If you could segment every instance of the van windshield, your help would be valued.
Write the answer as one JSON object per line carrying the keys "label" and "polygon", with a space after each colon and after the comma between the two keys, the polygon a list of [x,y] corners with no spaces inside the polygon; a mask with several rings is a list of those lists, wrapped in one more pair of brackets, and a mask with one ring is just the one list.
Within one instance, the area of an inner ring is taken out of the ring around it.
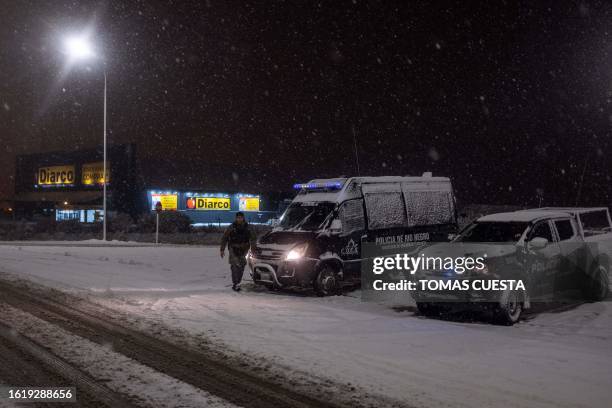
{"label": "van windshield", "polygon": [[523,222],[475,222],[466,228],[455,240],[455,242],[484,242],[488,243],[493,242],[517,242],[529,225],[529,223]]}
{"label": "van windshield", "polygon": [[335,207],[335,203],[329,202],[320,202],[316,203],[292,203],[287,209],[281,218],[278,226],[282,229],[291,229],[312,231],[320,229],[322,225],[326,220]]}

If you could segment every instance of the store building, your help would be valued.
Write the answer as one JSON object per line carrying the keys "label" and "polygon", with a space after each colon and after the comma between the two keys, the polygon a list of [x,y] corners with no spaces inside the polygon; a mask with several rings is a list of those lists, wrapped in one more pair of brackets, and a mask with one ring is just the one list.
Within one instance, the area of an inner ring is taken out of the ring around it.
{"label": "store building", "polygon": [[180,211],[189,216],[194,224],[225,224],[230,223],[234,220],[236,212],[240,211],[244,213],[247,221],[253,223],[268,223],[270,219],[277,216],[278,202],[267,195],[252,194],[237,192],[227,192],[185,191],[147,190],[148,207],[153,211],[157,203],[161,203],[163,210]]}
{"label": "store building", "polygon": [[180,211],[189,216],[194,224],[224,224],[232,221],[238,211],[244,212],[248,221],[255,223],[266,223],[278,215],[279,201],[287,196],[282,194],[230,191],[216,188],[212,191],[205,186],[197,188],[167,188],[167,182],[163,189],[150,182],[150,175],[159,169],[155,168],[143,170],[137,158],[135,144],[110,146],[107,153],[107,173],[103,171],[102,149],[22,155],[16,158],[15,195],[12,201],[16,218],[54,217],[58,221],[75,219],[87,223],[101,221],[103,216],[103,184],[107,182],[107,209],[109,216],[118,213],[127,213],[135,218],[144,213],[154,210],[157,203],[161,203],[163,211]]}
{"label": "store building", "polygon": [[142,198],[143,184],[138,171],[135,145],[128,144],[109,147],[107,153],[107,173],[103,175],[103,152],[101,148],[88,150],[21,155],[16,157],[14,209],[16,218],[31,218],[39,216],[52,216],[59,220],[78,219],[84,222],[102,221],[102,195],[104,182],[107,182],[107,205],[110,210],[135,215],[145,210]]}

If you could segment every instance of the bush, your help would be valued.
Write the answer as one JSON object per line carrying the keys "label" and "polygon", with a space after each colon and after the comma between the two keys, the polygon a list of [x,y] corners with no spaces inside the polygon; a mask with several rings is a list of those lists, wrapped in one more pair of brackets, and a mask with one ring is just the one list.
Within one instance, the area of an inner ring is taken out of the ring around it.
{"label": "bush", "polygon": [[17,223],[13,222],[8,222],[4,223],[0,223],[0,239],[5,240],[10,240],[19,239],[16,237],[17,233],[16,234],[17,227]]}
{"label": "bush", "polygon": [[119,232],[126,233],[132,231],[134,228],[135,224],[131,216],[124,213],[120,213],[108,218],[108,230],[111,232]]}
{"label": "bush", "polygon": [[[160,218],[159,233],[185,233],[191,231],[191,219],[183,213],[176,211],[165,211],[160,214]],[[156,224],[156,213],[145,214],[140,220],[139,226],[140,232],[155,232]]]}
{"label": "bush", "polygon": [[54,233],[56,229],[56,222],[54,218],[50,217],[46,217],[46,218],[39,219],[36,223],[34,232],[37,233]]}
{"label": "bush", "polygon": [[78,220],[65,220],[63,221],[58,221],[56,225],[56,228],[57,232],[66,233],[78,233],[82,232],[83,228],[81,222]]}

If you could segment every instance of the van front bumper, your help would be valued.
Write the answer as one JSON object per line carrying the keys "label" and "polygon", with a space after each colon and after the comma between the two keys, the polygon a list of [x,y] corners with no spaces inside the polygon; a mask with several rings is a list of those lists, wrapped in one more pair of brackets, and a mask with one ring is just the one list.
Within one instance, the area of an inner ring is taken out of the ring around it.
{"label": "van front bumper", "polygon": [[248,258],[248,263],[253,280],[256,284],[269,285],[286,288],[297,287],[304,288],[313,286],[312,285],[318,260],[305,257],[295,261],[275,260],[261,260],[252,256]]}

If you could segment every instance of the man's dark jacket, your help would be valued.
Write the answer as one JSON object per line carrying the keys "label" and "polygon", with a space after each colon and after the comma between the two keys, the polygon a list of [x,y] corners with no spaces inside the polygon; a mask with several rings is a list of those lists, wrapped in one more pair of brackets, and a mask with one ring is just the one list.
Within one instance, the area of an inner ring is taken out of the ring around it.
{"label": "man's dark jacket", "polygon": [[229,258],[229,262],[232,263],[236,261],[242,261],[250,247],[256,243],[256,235],[248,223],[246,221],[240,224],[233,222],[225,231],[221,240],[221,251],[228,247],[230,255]]}

